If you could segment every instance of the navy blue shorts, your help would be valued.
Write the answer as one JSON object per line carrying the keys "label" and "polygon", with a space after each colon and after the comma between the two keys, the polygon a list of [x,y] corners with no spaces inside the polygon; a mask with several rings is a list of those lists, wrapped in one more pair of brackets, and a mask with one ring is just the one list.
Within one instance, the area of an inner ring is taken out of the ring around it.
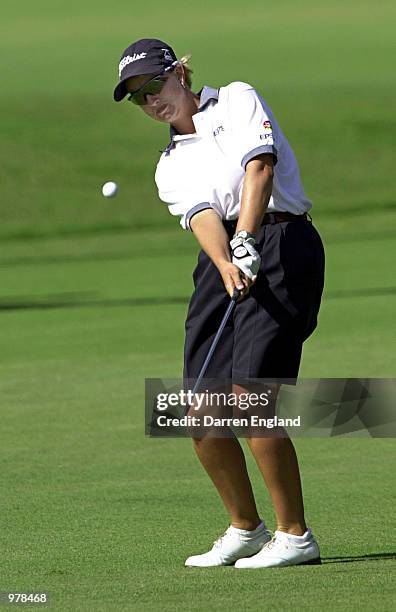
{"label": "navy blue shorts", "polygon": [[[301,219],[262,225],[257,236],[256,247],[261,256],[261,265],[256,282],[251,289],[248,297],[236,305],[207,369],[205,378],[241,380],[261,378],[280,379],[297,379],[303,343],[316,328],[324,282],[324,250],[320,236],[310,221]],[[230,300],[219,272],[205,252],[201,250],[193,276],[195,290],[190,301],[185,328],[184,379],[195,379],[198,375]],[[225,221],[224,225],[230,238],[234,235],[237,221]]]}

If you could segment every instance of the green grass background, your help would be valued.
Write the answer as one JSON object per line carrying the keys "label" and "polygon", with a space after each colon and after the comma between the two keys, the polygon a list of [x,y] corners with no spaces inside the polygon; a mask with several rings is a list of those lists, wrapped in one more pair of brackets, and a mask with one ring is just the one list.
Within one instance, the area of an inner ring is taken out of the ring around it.
{"label": "green grass background", "polygon": [[[166,127],[153,123],[131,105],[111,102],[119,57],[125,45],[142,36],[156,36],[172,43],[178,55],[193,52],[194,87],[223,85],[233,80],[251,81],[271,104],[298,157],[307,193],[314,201],[313,216],[326,244],[327,282],[318,331],[306,342],[301,375],[312,377],[394,377],[395,243],[394,145],[396,134],[394,107],[394,2],[280,2],[150,3],[42,0],[20,3],[2,0],[0,48],[3,86],[0,93],[1,140],[0,319],[2,346],[0,357],[1,475],[0,590],[49,590],[56,610],[264,610],[355,610],[394,610],[394,474],[395,449],[393,440],[357,439],[298,440],[308,519],[318,537],[326,563],[321,567],[240,573],[232,568],[190,571],[183,567],[184,557],[206,548],[227,526],[227,516],[186,440],[154,440],[143,437],[144,378],[180,376],[184,318],[197,249],[192,235],[183,232],[158,199],[153,179],[158,152],[169,140]],[[273,512],[260,477],[249,457],[249,464],[261,514],[273,528]],[[121,190],[116,200],[104,200],[99,191],[104,180],[117,180]]]}

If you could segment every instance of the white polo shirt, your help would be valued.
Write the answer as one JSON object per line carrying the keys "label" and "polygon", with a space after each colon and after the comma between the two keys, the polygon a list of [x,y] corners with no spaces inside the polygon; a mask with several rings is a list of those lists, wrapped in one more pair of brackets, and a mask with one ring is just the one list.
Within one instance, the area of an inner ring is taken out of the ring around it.
{"label": "white polo shirt", "polygon": [[273,189],[267,210],[287,212],[298,215],[307,212],[312,206],[303,189],[296,159],[271,110],[251,85],[241,82],[234,82],[218,90],[205,86],[200,93],[200,105],[197,113],[191,116],[196,130],[195,134],[179,135],[171,126],[171,141],[161,156],[156,169],[155,177],[160,199],[168,205],[170,213],[181,217],[181,224],[184,229],[190,229],[189,223],[193,215],[206,208],[213,208],[223,220],[233,220],[239,216],[243,183],[247,162],[261,153],[272,153],[275,159]]}

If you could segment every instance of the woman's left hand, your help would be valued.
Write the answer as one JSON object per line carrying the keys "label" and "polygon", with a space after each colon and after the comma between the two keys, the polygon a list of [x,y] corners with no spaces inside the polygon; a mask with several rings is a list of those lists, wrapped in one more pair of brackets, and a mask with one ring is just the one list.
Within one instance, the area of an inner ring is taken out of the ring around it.
{"label": "woman's left hand", "polygon": [[230,243],[233,264],[237,266],[242,272],[246,278],[252,279],[256,278],[260,267],[261,261],[260,255],[255,248],[255,239],[251,236],[247,237],[247,233],[242,231],[233,238]]}

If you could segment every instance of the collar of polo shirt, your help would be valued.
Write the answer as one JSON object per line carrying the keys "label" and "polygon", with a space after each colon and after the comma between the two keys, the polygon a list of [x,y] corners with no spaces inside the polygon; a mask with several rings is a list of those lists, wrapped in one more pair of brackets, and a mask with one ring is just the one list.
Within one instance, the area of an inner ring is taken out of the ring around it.
{"label": "collar of polo shirt", "polygon": [[[207,105],[212,99],[218,102],[219,96],[219,90],[208,86],[205,86],[196,94],[200,96],[200,103],[198,108],[198,112],[201,112]],[[170,151],[174,146],[174,138],[177,136],[179,140],[182,139],[178,133],[173,126],[170,126],[170,141],[165,150],[163,151],[168,155]],[[187,138],[191,137],[191,135],[186,135]]]}

